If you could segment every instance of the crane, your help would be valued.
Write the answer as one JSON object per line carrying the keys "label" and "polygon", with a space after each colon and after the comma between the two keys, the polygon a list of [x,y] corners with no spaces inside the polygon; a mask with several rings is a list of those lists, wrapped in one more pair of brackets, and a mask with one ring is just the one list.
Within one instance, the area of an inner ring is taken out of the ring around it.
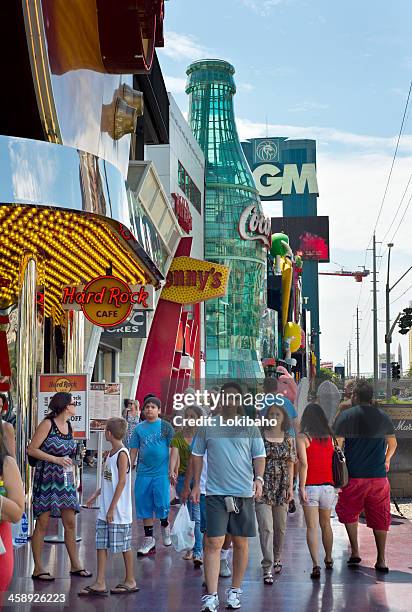
{"label": "crane", "polygon": [[370,271],[364,268],[363,270],[353,271],[345,270],[342,268],[341,270],[320,272],[319,271],[319,275],[329,275],[347,277],[354,277],[357,282],[362,282],[364,277],[367,277],[370,273]]}

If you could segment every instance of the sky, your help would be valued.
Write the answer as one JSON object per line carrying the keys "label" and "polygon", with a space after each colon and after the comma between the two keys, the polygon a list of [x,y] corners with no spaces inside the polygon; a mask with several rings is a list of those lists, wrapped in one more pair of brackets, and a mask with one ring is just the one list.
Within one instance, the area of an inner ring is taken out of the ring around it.
{"label": "sky", "polygon": [[[391,281],[392,285],[412,264],[412,163],[412,99],[407,112],[395,162],[388,182],[399,132],[412,77],[412,2],[408,0],[347,0],[340,2],[325,0],[171,0],[165,3],[165,47],[158,52],[166,84],[183,112],[187,111],[188,99],[184,91],[187,65],[200,58],[218,58],[230,61],[236,69],[235,112],[240,139],[265,136],[317,139],[317,168],[319,188],[318,214],[330,216],[331,264],[320,264],[320,270],[356,269],[366,264],[367,270],[372,268],[371,237],[376,228],[379,276],[378,292],[379,352],[384,352],[385,291],[388,242],[393,242],[391,261]],[[358,284],[351,278],[320,276],[321,360],[343,363],[350,342],[356,347],[355,307],[360,309],[360,372],[372,372],[371,276]],[[391,314],[393,319],[412,299],[412,270],[391,292]],[[394,332],[392,349],[397,355],[399,341],[402,346],[404,365],[409,363],[408,337]],[[351,368],[355,370],[356,358],[353,350]]]}

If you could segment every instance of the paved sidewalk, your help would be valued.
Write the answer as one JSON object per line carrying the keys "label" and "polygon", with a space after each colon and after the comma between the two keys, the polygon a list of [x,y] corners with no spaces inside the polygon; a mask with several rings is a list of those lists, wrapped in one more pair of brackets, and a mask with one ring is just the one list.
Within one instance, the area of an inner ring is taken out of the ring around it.
{"label": "paved sidewalk", "polygon": [[[345,529],[333,519],[335,565],[333,571],[326,573],[323,569],[320,583],[310,580],[311,562],[306,546],[303,516],[300,507],[294,515],[289,515],[282,572],[272,586],[264,586],[261,576],[259,543],[257,538],[250,541],[250,560],[243,586],[242,609],[246,612],[274,611],[281,612],[337,612],[348,610],[359,612],[404,612],[412,610],[412,523],[394,515],[388,541],[387,561],[391,570],[388,575],[377,575],[374,570],[375,550],[372,532],[364,525],[360,525],[360,537],[362,564],[356,569],[347,569],[348,548]],[[33,583],[30,577],[33,565],[29,546],[19,549],[16,555],[15,576],[9,593],[63,593],[66,597],[66,604],[9,605],[5,596],[4,609],[23,610],[38,610],[69,609],[81,612],[89,610],[133,612],[142,611],[195,612],[200,609],[200,600],[202,593],[202,572],[194,569],[192,563],[181,560],[181,555],[162,545],[159,530],[157,526],[157,554],[151,558],[136,559],[135,572],[140,592],[136,594],[113,596],[106,598],[78,598],[77,593],[81,587],[91,583],[90,579],[70,578],[68,558],[64,546],[47,544],[44,548],[45,567],[57,577],[53,584]],[[86,568],[95,572],[94,526],[96,511],[83,509],[79,516],[80,556]],[[109,556],[108,569],[108,586],[113,587],[123,579],[123,563],[120,555],[115,558]],[[134,550],[142,537],[141,523],[134,525],[133,538]],[[223,611],[224,591],[230,584],[230,579],[221,579],[219,589]],[[87,493],[93,486],[93,472],[89,469],[85,480]]]}

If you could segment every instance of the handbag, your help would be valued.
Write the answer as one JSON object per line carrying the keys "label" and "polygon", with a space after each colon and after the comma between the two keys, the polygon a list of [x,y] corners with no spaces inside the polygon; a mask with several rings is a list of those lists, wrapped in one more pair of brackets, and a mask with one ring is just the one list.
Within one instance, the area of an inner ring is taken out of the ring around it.
{"label": "handbag", "polygon": [[348,482],[349,478],[345,455],[342,450],[339,446],[336,439],[333,438],[334,451],[332,459],[332,468],[334,484],[336,488],[342,488],[346,486]]}

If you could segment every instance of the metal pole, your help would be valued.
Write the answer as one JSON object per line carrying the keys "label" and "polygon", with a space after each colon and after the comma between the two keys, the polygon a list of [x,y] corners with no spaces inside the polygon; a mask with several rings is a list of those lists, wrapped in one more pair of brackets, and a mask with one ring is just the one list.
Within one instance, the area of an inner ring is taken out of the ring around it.
{"label": "metal pole", "polygon": [[377,398],[378,390],[378,328],[377,305],[377,281],[376,258],[376,237],[374,232],[373,239],[373,310],[373,361],[374,383],[374,394]]}
{"label": "metal pole", "polygon": [[356,341],[357,361],[357,377],[359,380],[360,376],[360,360],[359,333],[359,309],[357,306],[356,313],[356,330],[357,328],[356,337]]}
{"label": "metal pole", "polygon": [[349,376],[351,379],[352,375],[352,355],[351,342],[349,342],[349,348],[348,352],[349,362]]}
{"label": "metal pole", "polygon": [[386,306],[386,331],[385,335],[386,353],[386,400],[389,401],[391,397],[392,393],[391,367],[390,362],[391,343],[390,324],[390,261],[392,244],[388,244],[387,278],[385,290]]}

